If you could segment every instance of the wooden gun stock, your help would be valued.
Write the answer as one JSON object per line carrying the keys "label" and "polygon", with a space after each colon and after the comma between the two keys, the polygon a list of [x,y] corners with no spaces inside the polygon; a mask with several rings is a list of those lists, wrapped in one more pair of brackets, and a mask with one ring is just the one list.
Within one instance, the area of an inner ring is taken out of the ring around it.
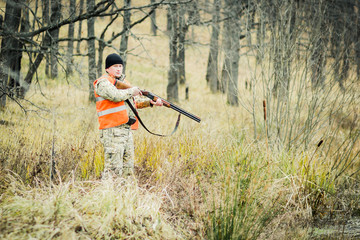
{"label": "wooden gun stock", "polygon": [[129,84],[124,82],[118,81],[117,81],[115,85],[116,88],[119,89],[127,89],[133,87]]}
{"label": "wooden gun stock", "polygon": [[[141,90],[142,94],[155,102],[159,99],[162,101],[163,105],[176,111],[200,123],[201,119],[198,117],[184,110],[172,103],[150,92],[143,90]],[[129,84],[124,82],[118,81],[117,81],[115,85],[117,89],[127,89],[133,87]]]}

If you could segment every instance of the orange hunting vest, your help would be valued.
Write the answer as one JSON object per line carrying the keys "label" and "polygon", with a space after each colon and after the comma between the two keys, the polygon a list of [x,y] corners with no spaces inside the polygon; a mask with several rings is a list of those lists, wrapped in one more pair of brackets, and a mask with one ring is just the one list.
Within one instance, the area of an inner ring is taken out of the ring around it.
{"label": "orange hunting vest", "polygon": [[[103,98],[97,94],[94,90],[96,100],[96,108],[98,116],[99,124],[99,129],[104,129],[113,127],[121,125],[126,123],[130,120],[127,112],[126,106],[124,101],[118,102],[113,102],[109,100]],[[94,89],[96,84],[99,80],[105,78],[111,82],[114,86],[116,80],[112,77],[107,74],[105,74],[98,79],[94,81]],[[138,120],[135,121],[137,122],[130,127],[134,130],[138,128]]]}

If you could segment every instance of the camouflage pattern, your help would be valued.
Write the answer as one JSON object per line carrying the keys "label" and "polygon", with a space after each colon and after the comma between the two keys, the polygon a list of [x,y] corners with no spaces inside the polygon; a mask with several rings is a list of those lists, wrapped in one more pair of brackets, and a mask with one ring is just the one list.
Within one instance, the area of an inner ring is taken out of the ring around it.
{"label": "camouflage pattern", "polygon": [[[111,101],[116,102],[124,101],[131,98],[133,93],[133,89],[124,89],[120,90],[118,89],[105,78],[100,78],[95,86],[95,92],[100,96]],[[125,104],[127,108],[127,112],[129,116],[133,116],[134,115],[129,107],[126,102]]]}
{"label": "camouflage pattern", "polygon": [[[104,171],[101,178],[105,179],[117,176],[126,176],[132,174],[134,167],[134,145],[132,133],[129,125],[123,124],[115,127],[100,130],[100,139],[104,147],[105,156],[104,163]],[[105,78],[101,78],[95,86],[96,93],[100,96],[111,101],[117,102],[132,98],[133,89],[125,89],[119,90]],[[136,105],[140,104],[140,108],[150,106],[149,102],[137,97],[136,100]],[[134,114],[126,102],[125,103],[128,115],[134,117]]]}
{"label": "camouflage pattern", "polygon": [[111,128],[105,129],[100,130],[100,139],[104,147],[105,156],[103,178],[107,178],[117,176],[123,176],[131,175],[134,168],[134,146],[132,133],[129,125],[125,124],[119,126]]}
{"label": "camouflage pattern", "polygon": [[[95,86],[95,92],[102,97],[111,101],[116,102],[124,101],[132,97],[133,91],[133,89],[123,89],[119,90],[104,77],[104,78],[99,79],[96,85]],[[151,106],[149,100],[148,100],[144,97],[137,96],[135,97],[136,107],[139,109]],[[134,114],[126,102],[125,104],[127,108],[127,112],[129,116],[135,117]],[[124,77],[126,75],[123,75],[123,77],[118,81],[124,81]]]}

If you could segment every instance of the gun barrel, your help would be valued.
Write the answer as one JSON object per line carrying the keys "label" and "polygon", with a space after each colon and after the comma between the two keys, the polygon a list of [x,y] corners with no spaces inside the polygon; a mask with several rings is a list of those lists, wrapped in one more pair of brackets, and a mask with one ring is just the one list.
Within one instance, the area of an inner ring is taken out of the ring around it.
{"label": "gun barrel", "polygon": [[155,95],[150,92],[146,91],[142,91],[143,95],[147,96],[149,98],[154,101],[155,101],[159,98],[163,102],[164,106],[168,107],[190,118],[200,123],[201,119],[198,117],[171,103],[163,99],[162,98]]}
{"label": "gun barrel", "polygon": [[201,119],[198,117],[184,110],[173,104],[170,104],[170,108],[190,118],[200,123]]}

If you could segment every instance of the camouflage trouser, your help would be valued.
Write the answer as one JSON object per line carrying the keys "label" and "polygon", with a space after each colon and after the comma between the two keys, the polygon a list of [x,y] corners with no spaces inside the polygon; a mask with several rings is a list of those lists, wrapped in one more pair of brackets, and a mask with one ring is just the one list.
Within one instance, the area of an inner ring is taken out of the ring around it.
{"label": "camouflage trouser", "polygon": [[129,125],[124,124],[119,126],[111,128],[100,130],[100,139],[104,147],[105,156],[104,163],[104,171],[101,178],[106,178],[112,176],[118,176],[129,175],[132,173],[134,166],[134,148],[133,137]]}

